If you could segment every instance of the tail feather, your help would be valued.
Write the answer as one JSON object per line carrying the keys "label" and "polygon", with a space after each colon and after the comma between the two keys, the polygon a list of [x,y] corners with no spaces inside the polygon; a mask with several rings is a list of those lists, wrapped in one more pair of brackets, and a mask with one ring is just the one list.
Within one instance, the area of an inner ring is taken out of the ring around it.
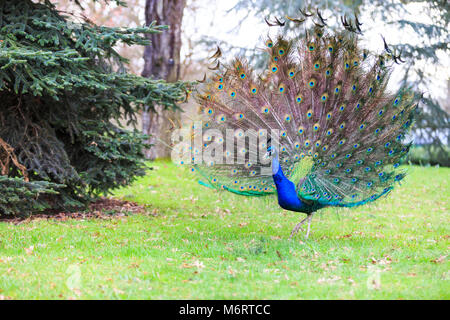
{"label": "tail feather", "polygon": [[[229,64],[223,64],[211,79],[205,81],[197,96],[205,128],[217,129],[225,135],[226,129],[235,129],[235,137],[258,142],[258,150],[254,151],[233,141],[232,153],[224,152],[222,164],[210,163],[194,165],[193,171],[200,171],[210,186],[246,195],[264,195],[274,193],[275,187],[267,170],[267,164],[261,162],[261,154],[266,152],[267,144],[264,139],[273,139],[271,129],[280,130],[280,162],[286,177],[294,179],[299,197],[317,201],[324,205],[353,206],[372,201],[388,193],[396,182],[405,176],[398,167],[402,158],[408,153],[410,144],[404,142],[413,120],[419,97],[406,87],[393,94],[387,88],[393,61],[393,56],[371,54],[359,47],[357,35],[347,30],[335,34],[317,26],[307,32],[305,37],[290,39],[280,36],[273,40],[269,37],[265,42],[268,55],[268,68],[260,74],[255,73],[243,58],[236,58]],[[304,178],[296,174],[298,166],[309,159],[313,162]],[[213,146],[219,138],[213,135],[205,140],[205,148]],[[244,157],[243,163],[237,163],[240,155]]]}

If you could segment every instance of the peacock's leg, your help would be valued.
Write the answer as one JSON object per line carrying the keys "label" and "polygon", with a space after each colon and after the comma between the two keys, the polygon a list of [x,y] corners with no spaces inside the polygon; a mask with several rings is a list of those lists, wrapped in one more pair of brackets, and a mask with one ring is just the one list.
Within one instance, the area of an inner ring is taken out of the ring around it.
{"label": "peacock's leg", "polygon": [[299,223],[294,227],[292,231],[289,239],[290,239],[296,234],[297,234],[301,226],[305,223],[308,218],[309,220],[309,216],[311,215],[309,215],[305,218]]}
{"label": "peacock's leg", "polygon": [[310,231],[311,222],[312,220],[313,214],[309,214],[311,215],[308,215],[307,220],[308,218],[308,226],[306,235],[305,239],[308,239]]}

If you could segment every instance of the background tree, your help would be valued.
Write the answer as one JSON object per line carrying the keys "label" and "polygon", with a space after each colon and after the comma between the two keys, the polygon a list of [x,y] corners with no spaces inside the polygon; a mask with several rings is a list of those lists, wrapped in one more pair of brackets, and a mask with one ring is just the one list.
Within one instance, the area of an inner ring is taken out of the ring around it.
{"label": "background tree", "polygon": [[[186,0],[146,0],[145,15],[146,26],[157,20],[158,24],[169,25],[169,32],[148,34],[148,39],[155,45],[146,47],[144,53],[144,60],[145,62],[142,76],[160,79],[164,79],[169,82],[173,82],[179,80],[180,74],[181,27],[184,9],[186,4]],[[154,146],[146,151],[146,157],[152,159],[170,156],[170,150],[160,140],[170,145],[170,136],[169,131],[173,124],[180,122],[180,116],[179,111],[173,110],[168,110],[162,105],[156,104],[147,107],[143,113],[142,121],[143,133],[150,135],[149,143]]]}
{"label": "background tree", "polygon": [[[162,32],[165,28],[151,23],[147,27],[119,28],[99,26],[87,19],[76,23],[66,14],[57,11],[51,1],[33,2],[29,0],[1,0],[0,5],[0,102],[0,213],[28,213],[49,208],[66,210],[82,206],[93,197],[129,183],[136,177],[144,173],[143,152],[146,137],[135,130],[127,130],[119,123],[125,117],[130,125],[136,124],[136,117],[141,107],[158,105],[162,108],[175,108],[177,102],[185,98],[186,84],[179,82],[170,83],[141,77],[128,73],[124,65],[125,59],[113,49],[119,41],[129,45],[150,45],[146,35]],[[117,0],[118,5],[124,4]]]}

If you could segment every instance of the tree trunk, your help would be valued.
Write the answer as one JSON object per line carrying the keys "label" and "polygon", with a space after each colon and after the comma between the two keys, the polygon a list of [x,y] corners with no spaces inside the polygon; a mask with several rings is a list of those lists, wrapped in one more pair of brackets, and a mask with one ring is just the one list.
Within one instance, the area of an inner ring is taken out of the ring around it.
{"label": "tree trunk", "polygon": [[[181,28],[183,13],[186,4],[186,0],[146,0],[145,17],[147,25],[156,20],[158,25],[168,25],[170,29],[159,34],[151,34],[147,36],[151,41],[151,45],[146,47],[144,53],[144,69],[141,76],[148,77],[152,77],[158,79],[164,79],[169,82],[173,82],[178,81],[180,73]],[[149,107],[143,112],[142,125],[144,133],[150,135],[149,143],[154,145],[144,153],[148,159],[152,159],[166,157],[170,157],[170,149],[165,146],[170,143],[170,136],[171,120],[176,124],[180,118],[180,111],[166,110],[161,106],[155,105],[153,110],[149,111]]]}

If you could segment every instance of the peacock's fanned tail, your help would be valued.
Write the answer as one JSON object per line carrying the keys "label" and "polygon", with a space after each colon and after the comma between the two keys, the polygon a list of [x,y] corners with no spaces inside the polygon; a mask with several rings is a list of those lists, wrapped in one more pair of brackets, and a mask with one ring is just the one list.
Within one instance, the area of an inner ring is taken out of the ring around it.
{"label": "peacock's fanned tail", "polygon": [[[226,139],[225,129],[233,129],[237,138],[247,135],[247,140],[257,139],[260,134],[272,139],[270,129],[278,129],[280,137],[280,163],[285,175],[296,184],[299,197],[327,205],[342,206],[356,206],[376,199],[388,193],[405,174],[399,167],[401,161],[408,152],[410,144],[405,142],[419,98],[405,87],[394,94],[386,89],[394,56],[387,54],[379,55],[371,54],[359,47],[356,33],[346,30],[337,34],[327,32],[320,26],[306,32],[306,37],[290,39],[280,36],[275,39],[267,39],[265,44],[269,57],[267,68],[262,74],[256,74],[243,58],[235,58],[229,65],[221,65],[213,77],[204,83],[197,96],[201,112],[204,118],[203,129],[219,129],[224,137],[206,136],[203,142],[206,148],[221,139]],[[260,142],[256,159],[246,147],[239,147],[235,141],[231,152],[224,151],[222,163],[212,162],[194,165],[193,169],[202,175],[202,181],[207,185],[245,195],[265,195],[274,193],[275,187],[267,171],[268,163],[262,163],[261,154],[267,152],[267,145]],[[245,156],[245,162],[238,164],[236,160],[240,154]],[[194,149],[193,158],[200,152]]]}

